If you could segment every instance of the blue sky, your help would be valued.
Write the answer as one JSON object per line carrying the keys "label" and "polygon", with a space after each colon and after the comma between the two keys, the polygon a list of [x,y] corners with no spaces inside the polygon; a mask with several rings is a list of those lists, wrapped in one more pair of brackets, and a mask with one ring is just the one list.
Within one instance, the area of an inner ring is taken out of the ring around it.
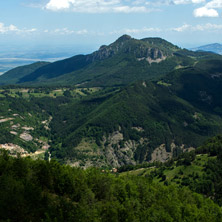
{"label": "blue sky", "polygon": [[160,37],[180,46],[188,48],[205,44],[217,42],[222,43],[222,0],[121,0],[0,0],[0,7],[1,11],[0,18],[0,46],[11,49],[31,48],[58,47],[66,47],[70,46],[77,47],[84,52],[93,50],[103,44],[109,44],[123,34],[128,34],[135,38],[154,37]]}

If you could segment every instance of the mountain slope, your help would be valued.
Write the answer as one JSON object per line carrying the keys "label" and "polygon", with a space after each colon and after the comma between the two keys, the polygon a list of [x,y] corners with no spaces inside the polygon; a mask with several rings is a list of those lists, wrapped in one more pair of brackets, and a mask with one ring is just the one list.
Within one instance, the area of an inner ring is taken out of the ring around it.
{"label": "mountain slope", "polygon": [[[222,123],[221,112],[222,102],[220,96],[222,93],[222,76],[217,73],[217,71],[213,72],[210,67],[203,72],[203,62],[199,62],[192,68],[179,69],[171,73],[159,81],[147,82],[143,81],[126,87],[118,91],[103,93],[93,97],[89,97],[79,101],[61,106],[56,105],[58,110],[55,114],[51,125],[52,131],[56,138],[60,138],[60,142],[56,144],[52,145],[52,155],[60,159],[73,163],[85,165],[89,164],[98,165],[105,165],[120,166],[126,164],[133,164],[145,161],[156,161],[155,155],[159,155],[161,161],[165,161],[173,155],[174,149],[178,149],[182,151],[190,148],[199,146],[206,138],[217,134],[222,131]],[[205,66],[210,65],[215,68],[209,61],[204,61]],[[52,105],[45,109],[51,110]],[[217,61],[219,67],[222,61]]]}
{"label": "mountain slope", "polygon": [[160,164],[156,163],[139,166],[125,166],[119,169],[120,172],[124,172],[122,175],[123,177],[126,173],[124,171],[130,171],[126,174],[131,175],[143,176],[149,178],[157,183],[168,185],[184,186],[188,187],[193,191],[204,195],[213,200],[221,206],[222,204],[222,195],[221,191],[222,175],[222,161],[221,157],[222,153],[222,136],[218,134],[218,136],[211,138],[205,142],[199,147],[196,150],[189,153],[183,153],[178,157],[170,160],[164,164]]}
{"label": "mountain slope", "polygon": [[[108,46],[101,46],[99,50],[91,54],[84,56],[75,56],[71,58],[51,64],[30,74],[21,79],[20,82],[34,81],[38,81],[50,79],[56,82],[76,83],[79,83],[91,80],[95,77],[100,79],[95,81],[100,83],[101,75],[105,82],[108,78],[111,83],[113,78],[118,78],[120,83],[124,82],[125,76],[128,75],[129,70],[134,69],[130,72],[134,79],[138,72],[142,72],[140,75],[144,74],[143,69],[148,70],[151,63],[156,62],[158,63],[168,57],[172,56],[173,52],[178,50],[178,48],[164,40],[158,38],[154,38],[139,40],[134,39],[129,36],[124,35]],[[127,83],[134,80],[131,76],[127,76]],[[60,76],[62,75],[62,79],[52,79]],[[64,77],[63,76],[65,74],[69,74]],[[141,79],[141,76],[138,78]]]}
{"label": "mountain slope", "polygon": [[138,80],[146,80],[158,78],[172,71],[176,68],[189,66],[193,66],[195,62],[205,58],[218,58],[219,56],[211,53],[197,52],[198,53],[186,50],[182,50],[176,46],[160,38],[147,38],[138,40],[126,35],[124,35],[108,46],[101,46],[99,50],[89,55],[80,55],[70,58],[49,64],[36,70],[33,72],[26,75],[19,79],[18,83],[27,83],[47,85],[61,85],[80,84],[86,86],[118,86],[126,85]]}
{"label": "mountain slope", "polygon": [[[49,142],[52,157],[68,164],[87,167],[94,165],[118,167],[120,166],[158,160],[163,162],[171,158],[174,154],[190,150],[200,145],[207,138],[222,132],[222,127],[222,102],[221,98],[222,90],[221,60],[207,60],[196,63],[194,67],[181,68],[174,71],[157,81],[139,81],[126,87],[96,88],[89,89],[85,88],[52,88],[46,87],[23,89],[0,89],[0,101],[2,105],[0,123],[1,130],[0,139],[1,144],[11,143],[16,144],[29,151],[36,151],[36,142],[43,139]],[[30,134],[33,140],[26,143],[20,138],[24,136],[31,138]]]}
{"label": "mountain slope", "polygon": [[55,62],[39,69],[38,69],[30,74],[21,78],[19,82],[24,82],[35,81],[38,79],[43,79],[43,80],[57,77],[58,76],[65,74],[63,73],[68,73],[82,68],[86,66],[92,62],[85,56],[83,55],[79,55],[67,59]]}
{"label": "mountain slope", "polygon": [[[46,65],[23,78],[35,78],[35,83],[47,85],[44,87],[23,89],[19,91],[7,89],[0,90],[0,95],[6,103],[8,97],[14,97],[26,100],[27,110],[29,105],[35,104],[40,112],[50,117],[50,124],[46,120],[51,145],[50,151],[53,157],[63,162],[73,165],[88,167],[92,165],[117,167],[127,164],[132,164],[158,160],[163,162],[171,158],[176,150],[181,152],[192,149],[200,145],[207,138],[222,132],[222,102],[221,98],[222,92],[222,57],[216,54],[183,50],[159,38],[150,38],[138,40],[125,35],[109,46],[102,46],[99,51],[88,55],[75,56],[69,59]],[[67,87],[48,87],[49,82],[56,84],[75,84],[80,83],[82,88],[75,89],[76,85]],[[73,69],[77,70],[68,74],[63,74],[64,69],[69,71]],[[5,126],[10,133],[10,121]],[[101,87],[84,88],[91,85]],[[29,84],[34,82],[24,82]]]}
{"label": "mountain slope", "polygon": [[49,64],[48,62],[37,62],[30,65],[22,66],[13,69],[0,76],[0,85],[9,84],[14,84],[18,82],[19,80],[20,79],[29,74],[34,72],[36,70]]}

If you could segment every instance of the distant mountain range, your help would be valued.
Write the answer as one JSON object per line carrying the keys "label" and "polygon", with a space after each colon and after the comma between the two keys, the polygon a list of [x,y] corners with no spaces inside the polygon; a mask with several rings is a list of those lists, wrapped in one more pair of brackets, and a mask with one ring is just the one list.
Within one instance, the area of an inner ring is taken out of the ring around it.
{"label": "distant mountain range", "polygon": [[191,49],[194,51],[201,51],[212,52],[222,55],[222,44],[216,43],[212,44],[205,45],[195,48]]}
{"label": "distant mountain range", "polygon": [[46,48],[44,49],[43,47],[36,49],[37,48],[32,49],[22,48],[21,49],[16,51],[12,48],[4,48],[4,46],[0,53],[0,75],[10,70],[19,66],[23,66],[31,64],[37,62],[41,61],[52,62],[64,59],[76,54],[78,54],[78,50],[75,54],[75,51],[72,47],[68,48],[63,48],[59,47],[54,49],[50,48]]}

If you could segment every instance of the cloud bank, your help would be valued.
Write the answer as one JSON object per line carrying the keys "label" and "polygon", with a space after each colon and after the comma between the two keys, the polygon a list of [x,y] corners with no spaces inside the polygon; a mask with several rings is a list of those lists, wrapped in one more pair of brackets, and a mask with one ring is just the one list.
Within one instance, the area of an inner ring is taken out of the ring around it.
{"label": "cloud bank", "polygon": [[26,33],[32,33],[37,31],[38,30],[34,28],[30,29],[25,29],[27,28],[21,29],[17,28],[16,26],[11,24],[12,25],[7,26],[3,23],[0,22],[0,34],[15,33],[19,34]]}
{"label": "cloud bank", "polygon": [[56,12],[57,11],[71,11],[81,13],[142,13],[155,11],[159,11],[161,6],[180,5],[191,4],[196,5],[201,4],[202,7],[196,8],[193,13],[194,17],[219,17],[219,14],[217,10],[222,8],[222,0],[48,0],[48,3],[43,7],[44,9]]}
{"label": "cloud bank", "polygon": [[170,5],[193,4],[197,4],[205,2],[205,0],[49,0],[49,2],[45,5],[44,9],[50,10],[53,11],[70,11],[84,13],[132,13],[147,12],[156,11],[158,6],[165,5]]}
{"label": "cloud bank", "polygon": [[143,5],[136,6],[138,5],[133,4],[135,1],[132,2],[132,4],[127,4],[131,1],[124,0],[126,1],[116,0],[50,0],[46,5],[44,8],[48,10],[55,11],[70,10],[74,12],[87,13],[99,13],[114,12],[118,13],[123,12],[121,13],[143,12],[147,12],[151,10]]}
{"label": "cloud bank", "polygon": [[207,23],[205,24],[198,25],[192,26],[194,25],[185,24],[179,27],[170,29],[172,31],[180,32],[191,31],[218,31],[222,30],[222,25],[218,24]]}

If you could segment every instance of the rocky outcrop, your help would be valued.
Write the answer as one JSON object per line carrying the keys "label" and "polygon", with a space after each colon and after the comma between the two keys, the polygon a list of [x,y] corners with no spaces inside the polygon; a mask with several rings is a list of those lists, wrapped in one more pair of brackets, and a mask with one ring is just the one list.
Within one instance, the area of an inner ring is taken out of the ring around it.
{"label": "rocky outcrop", "polygon": [[165,162],[170,159],[172,158],[173,154],[173,149],[171,152],[167,152],[166,149],[165,144],[161,144],[159,147],[154,150],[151,156],[151,162],[155,162],[156,161],[161,162]]}
{"label": "rocky outcrop", "polygon": [[[185,148],[185,145],[177,146],[172,142],[171,145],[171,151],[167,152],[165,144],[162,144],[158,147],[150,154],[149,145],[149,139],[141,137],[139,141],[129,140],[125,141],[120,126],[118,130],[105,136],[104,136],[100,147],[96,144],[95,140],[88,138],[84,138],[77,147],[72,148],[76,154],[76,158],[68,160],[67,163],[72,166],[85,168],[93,166],[103,167],[104,166],[109,166],[117,168],[126,165],[135,165],[139,163],[135,160],[135,156],[139,147],[143,147],[145,150],[144,157],[139,161],[146,161],[149,159],[149,155],[151,155],[151,162],[159,161],[160,162],[165,162],[172,158],[174,154],[174,150],[178,149],[182,152],[188,152],[194,149],[193,147]],[[145,130],[141,127],[132,127],[132,129],[142,133]]]}
{"label": "rocky outcrop", "polygon": [[108,164],[109,164],[114,167],[119,167],[123,165],[131,164],[135,164],[136,163],[134,159],[134,152],[136,149],[137,145],[135,141],[129,140],[124,142],[123,139],[123,134],[118,131],[116,131],[108,136],[108,138],[104,138],[103,145],[104,143],[104,154],[106,158]]}
{"label": "rocky outcrop", "polygon": [[12,118],[6,118],[4,119],[0,119],[0,123],[8,122],[9,121],[14,119]]}
{"label": "rocky outcrop", "polygon": [[155,41],[154,39],[152,43],[149,43],[149,40],[145,41],[142,41],[134,39],[127,35],[124,35],[118,39],[113,43],[107,46],[105,45],[101,46],[98,51],[95,52],[87,56],[89,61],[94,61],[103,60],[113,56],[119,53],[125,53],[130,54],[135,56],[135,57],[138,61],[145,60],[151,64],[152,63],[158,63],[164,60],[169,56],[173,56],[173,52],[169,50],[169,52],[165,50],[165,51],[161,50],[156,44],[155,46]]}
{"label": "rocky outcrop", "polygon": [[0,149],[4,149],[10,152],[8,153],[12,156],[16,156],[18,154],[25,155],[29,153],[26,151],[21,147],[15,144],[9,143],[5,144],[0,144]]}
{"label": "rocky outcrop", "polygon": [[177,146],[173,143],[171,143],[171,151],[169,152],[166,151],[166,145],[164,144],[162,144],[154,150],[151,156],[151,161],[149,162],[154,162],[156,161],[161,162],[165,162],[169,160],[173,157],[174,151],[174,150],[178,148],[182,151],[180,152],[189,152],[195,149],[196,148],[191,147],[185,148],[185,146],[183,143],[181,146]]}
{"label": "rocky outcrop", "polygon": [[33,139],[33,138],[29,133],[25,132],[23,132],[20,136],[20,138],[26,141],[32,141]]}
{"label": "rocky outcrop", "polygon": [[53,119],[51,115],[48,120],[46,120],[42,121],[42,125],[43,124],[45,129],[48,130],[50,130],[49,126],[51,121],[53,121],[51,120]]}

